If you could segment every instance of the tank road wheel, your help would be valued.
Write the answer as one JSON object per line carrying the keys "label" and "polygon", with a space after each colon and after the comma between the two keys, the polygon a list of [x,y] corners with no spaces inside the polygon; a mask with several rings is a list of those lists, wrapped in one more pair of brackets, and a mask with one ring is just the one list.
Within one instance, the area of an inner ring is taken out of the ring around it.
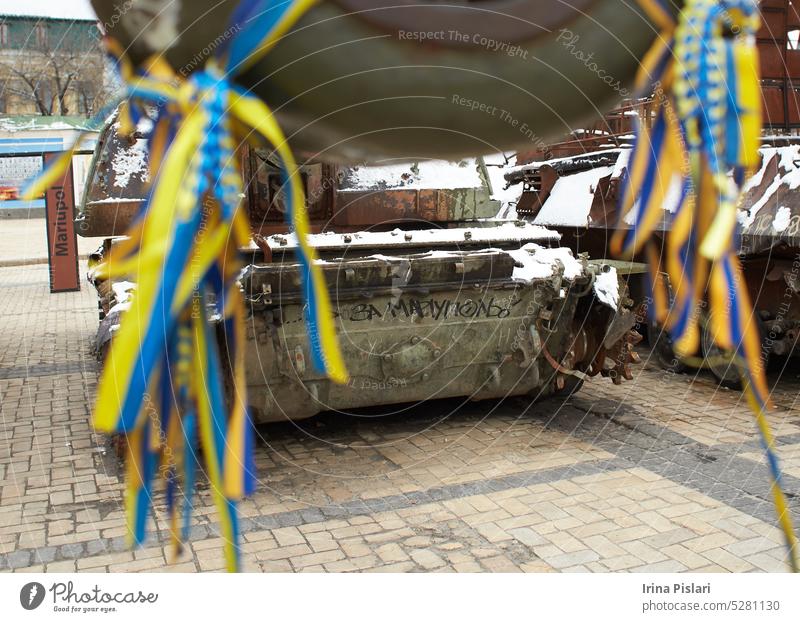
{"label": "tank road wheel", "polygon": [[559,397],[565,399],[569,397],[573,394],[581,390],[584,383],[584,380],[575,376],[559,374],[560,378],[554,383],[556,388],[552,395],[554,397]]}

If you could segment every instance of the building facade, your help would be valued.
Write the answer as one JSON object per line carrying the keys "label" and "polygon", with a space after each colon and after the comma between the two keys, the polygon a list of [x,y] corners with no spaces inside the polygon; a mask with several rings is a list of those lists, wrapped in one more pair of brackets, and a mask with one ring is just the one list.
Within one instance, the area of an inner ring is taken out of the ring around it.
{"label": "building facade", "polygon": [[0,115],[20,115],[25,114],[90,116],[99,110],[108,96],[109,82],[107,67],[101,45],[101,33],[95,19],[55,18],[24,14],[24,9],[19,9],[20,14],[0,14]]}

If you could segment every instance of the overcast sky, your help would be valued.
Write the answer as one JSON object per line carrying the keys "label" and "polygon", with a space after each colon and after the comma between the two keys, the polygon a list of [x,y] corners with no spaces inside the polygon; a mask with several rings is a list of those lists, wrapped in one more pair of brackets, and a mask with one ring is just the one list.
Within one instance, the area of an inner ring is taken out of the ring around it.
{"label": "overcast sky", "polygon": [[20,15],[40,17],[52,17],[70,19],[95,19],[95,14],[88,0],[0,0],[0,15]]}

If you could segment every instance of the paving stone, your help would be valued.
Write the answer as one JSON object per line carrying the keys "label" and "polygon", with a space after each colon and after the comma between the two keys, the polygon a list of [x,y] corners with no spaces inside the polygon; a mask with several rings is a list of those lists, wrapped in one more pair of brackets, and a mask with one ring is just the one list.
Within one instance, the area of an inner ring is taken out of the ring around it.
{"label": "paving stone", "polygon": [[548,542],[544,537],[532,529],[527,528],[508,529],[508,533],[523,544],[529,547],[532,547],[544,544]]}
{"label": "paving stone", "polygon": [[428,549],[418,549],[410,551],[410,555],[413,560],[423,568],[427,570],[435,569],[445,565],[445,562],[442,558],[432,551]]}
{"label": "paving stone", "polygon": [[551,567],[558,569],[562,569],[576,565],[599,560],[600,556],[596,551],[588,550],[582,550],[564,554],[544,557],[544,559]]}
{"label": "paving stone", "polygon": [[[468,403],[446,417],[429,417],[435,402],[389,417],[353,419],[327,415],[291,426],[264,426],[256,453],[257,478],[266,484],[240,506],[246,568],[264,571],[481,570],[553,571],[552,559],[561,571],[686,570],[777,570],[783,563],[763,462],[751,417],[735,391],[721,392],[703,377],[666,376],[646,365],[635,368],[635,381],[617,386],[598,376],[569,399],[541,402],[521,416],[528,403]],[[9,440],[0,444],[0,568],[26,569],[59,568],[145,571],[166,568],[163,551],[169,536],[163,520],[164,492],[155,492],[159,531],[153,528],[144,549],[127,552],[122,473],[104,438],[92,431],[90,412],[95,398],[98,368],[89,346],[97,324],[95,298],[90,290],[50,296],[46,265],[0,270],[0,402]],[[800,374],[790,373],[776,386],[775,399],[780,407],[771,418],[785,471],[786,490],[800,490],[800,407],[794,403],[800,390]],[[205,481],[200,481],[190,539],[194,544],[173,570],[219,570],[223,566],[216,509]],[[789,499],[793,518],[800,523],[800,501]],[[25,478],[9,481],[11,473],[26,473]]]}
{"label": "paving stone", "polygon": [[108,552],[108,543],[104,540],[93,540],[86,543],[87,551],[87,555],[95,555],[104,552]]}
{"label": "paving stone", "polygon": [[277,518],[280,527],[293,527],[302,524],[303,520],[302,516],[298,513],[283,513],[285,514],[280,514]]}
{"label": "paving stone", "polygon": [[32,556],[29,550],[22,550],[18,551],[15,551],[5,556],[6,563],[9,568],[20,568],[29,565],[31,562]]}
{"label": "paving stone", "polygon": [[253,521],[257,529],[261,530],[268,529],[275,529],[279,527],[279,522],[275,517],[271,516],[258,516],[253,518]]}
{"label": "paving stone", "polygon": [[82,543],[74,543],[72,544],[67,544],[61,545],[58,549],[58,557],[65,559],[72,559],[77,558],[84,554],[85,549]]}
{"label": "paving stone", "polygon": [[313,553],[307,555],[293,556],[290,560],[295,569],[300,569],[312,566],[319,566],[321,570],[323,564],[331,563],[342,560],[345,556],[345,552],[338,548],[329,551]]}
{"label": "paving stone", "polygon": [[377,555],[386,563],[394,563],[407,561],[410,557],[408,555],[398,543],[387,543],[377,548],[376,551]]}
{"label": "paving stone", "polygon": [[51,562],[55,560],[58,553],[57,547],[49,546],[51,547],[42,547],[38,548],[33,551],[33,559],[41,563],[46,563]]}
{"label": "paving stone", "polygon": [[686,571],[687,567],[681,563],[675,560],[665,560],[663,561],[632,568],[630,570],[631,572],[644,573],[677,573]]}

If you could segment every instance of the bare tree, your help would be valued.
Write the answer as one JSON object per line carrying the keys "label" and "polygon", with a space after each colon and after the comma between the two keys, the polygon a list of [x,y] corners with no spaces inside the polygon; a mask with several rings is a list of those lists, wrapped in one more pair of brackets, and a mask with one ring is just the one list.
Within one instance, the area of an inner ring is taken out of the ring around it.
{"label": "bare tree", "polygon": [[[11,56],[6,53],[0,63],[0,70],[6,77],[5,84],[1,85],[6,97],[10,95],[34,105],[39,114],[46,115],[93,114],[99,106],[98,99],[102,99],[105,91],[106,73],[103,57],[98,44],[96,49],[80,50],[70,45],[63,44],[54,46],[41,42],[31,48],[14,51]],[[74,110],[73,103],[79,108]]]}

